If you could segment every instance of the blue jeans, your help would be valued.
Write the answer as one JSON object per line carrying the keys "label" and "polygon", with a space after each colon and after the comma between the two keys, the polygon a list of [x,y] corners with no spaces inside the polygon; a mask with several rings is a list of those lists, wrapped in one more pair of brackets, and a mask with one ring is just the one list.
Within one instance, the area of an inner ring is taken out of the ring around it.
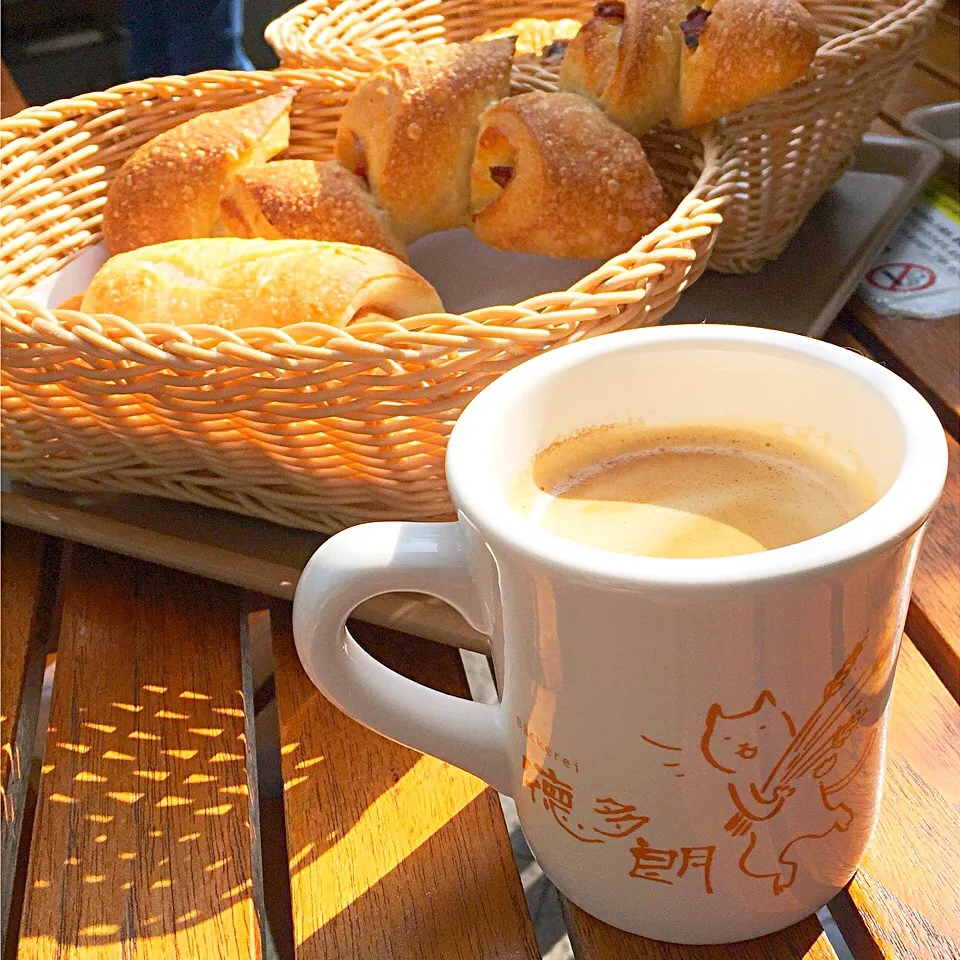
{"label": "blue jeans", "polygon": [[124,0],[123,7],[126,23],[132,36],[128,70],[129,80],[173,74],[186,74],[211,69],[253,70],[253,66],[242,48],[243,18],[243,0]]}

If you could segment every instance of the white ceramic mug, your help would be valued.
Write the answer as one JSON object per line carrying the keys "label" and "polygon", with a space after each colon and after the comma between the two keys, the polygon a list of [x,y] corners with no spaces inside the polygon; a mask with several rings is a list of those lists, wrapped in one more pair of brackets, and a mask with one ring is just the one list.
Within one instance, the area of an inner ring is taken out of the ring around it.
{"label": "white ceramic mug", "polygon": [[[822,907],[852,877],[875,824],[880,796],[889,695],[923,526],[943,488],[947,458],[943,429],[926,401],[902,379],[856,353],[812,339],[747,327],[670,326],[613,334],[556,350],[521,365],[485,389],[462,414],[450,440],[445,469],[459,519],[453,523],[374,523],[341,532],[320,548],[303,573],[293,609],[298,652],[311,679],[342,710],[377,732],[471,771],[516,800],[523,832],[544,870],[562,892],[589,913],[625,930],[672,942],[713,943],[752,938],[783,928]],[[760,416],[819,437],[837,457],[854,453],[875,479],[881,498],[865,514],[819,537],[772,551],[717,559],[656,559],[613,554],[555,536],[513,510],[506,493],[539,449],[584,427],[634,419],[656,424],[754,419]],[[489,635],[502,702],[486,706],[430,690],[389,670],[360,649],[344,626],[358,603],[386,591],[420,591],[448,600],[477,629]]]}

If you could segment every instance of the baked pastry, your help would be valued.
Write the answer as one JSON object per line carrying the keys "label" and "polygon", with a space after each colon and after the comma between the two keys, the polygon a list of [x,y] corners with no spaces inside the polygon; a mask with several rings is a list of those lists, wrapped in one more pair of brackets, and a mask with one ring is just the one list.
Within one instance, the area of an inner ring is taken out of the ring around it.
{"label": "baked pastry", "polygon": [[514,43],[511,37],[481,43],[448,44],[420,47],[397,58],[362,82],[349,99],[342,114],[336,138],[336,159],[347,169],[366,180],[407,243],[425,234],[468,224],[470,209],[470,169],[481,114],[485,108],[508,94]]}
{"label": "baked pastry", "polygon": [[233,108],[199,115],[160,134],[137,149],[121,167],[109,187],[102,225],[104,240],[111,254],[165,241],[209,236],[217,219],[222,190],[243,168],[262,164],[287,147],[289,136],[289,111],[296,90],[292,88]]}
{"label": "baked pastry", "polygon": [[78,311],[82,309],[83,294],[74,294],[69,297],[59,304],[55,309],[66,310],[74,310]]}
{"label": "baked pastry", "polygon": [[515,53],[519,55],[530,54],[539,56],[551,45],[575,38],[581,27],[581,22],[573,19],[546,20],[539,18],[520,18],[508,26],[488,31],[476,38],[474,42],[491,40],[507,37],[516,37]]}
{"label": "baked pastry", "polygon": [[624,251],[667,218],[662,188],[639,142],[608,119],[597,107],[575,94],[531,92],[504,100],[485,110],[471,174],[474,231],[480,239],[496,248],[568,258],[608,258]]}
{"label": "baked pastry", "polygon": [[669,117],[677,98],[680,69],[681,23],[689,6],[688,0],[601,0],[594,9],[594,14],[568,46],[560,68],[559,89],[577,93],[599,104],[617,124],[637,136]]}
{"label": "baked pastry", "polygon": [[266,240],[223,237],[174,241],[126,252],[108,260],[95,275],[83,298],[82,310],[88,313],[112,313],[138,324],[211,324],[234,330],[251,327],[279,327],[305,322],[344,326],[371,313],[397,319],[444,310],[433,287],[421,275],[391,255],[365,247],[308,240]]}
{"label": "baked pastry", "polygon": [[781,90],[804,75],[814,56],[819,42],[815,21],[797,0],[706,0],[701,6],[686,0],[600,0],[593,16],[569,45],[561,65],[559,87],[597,101],[614,121],[638,137],[659,122],[669,121],[679,127],[700,126],[742,108],[768,94]]}
{"label": "baked pastry", "polygon": [[243,171],[236,176],[220,202],[220,224],[228,235],[247,238],[327,240],[369,246],[386,252],[407,261],[406,247],[395,233],[386,215],[362,180],[334,161],[281,160]]}
{"label": "baked pastry", "polygon": [[815,20],[797,0],[717,0],[710,9],[695,7],[681,26],[684,38],[681,59],[679,100],[672,117],[674,124],[681,127],[700,126],[744,108],[756,100],[787,87],[806,74],[820,44]]}

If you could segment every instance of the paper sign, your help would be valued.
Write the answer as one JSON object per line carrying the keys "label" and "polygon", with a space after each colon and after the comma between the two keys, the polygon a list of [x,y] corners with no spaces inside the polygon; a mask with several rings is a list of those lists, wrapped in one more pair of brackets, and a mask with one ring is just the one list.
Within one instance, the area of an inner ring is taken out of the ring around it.
{"label": "paper sign", "polygon": [[952,316],[960,312],[960,195],[957,184],[939,172],[929,180],[919,201],[905,218],[892,238],[870,268],[859,288],[860,297],[873,310],[886,316],[934,319]]}

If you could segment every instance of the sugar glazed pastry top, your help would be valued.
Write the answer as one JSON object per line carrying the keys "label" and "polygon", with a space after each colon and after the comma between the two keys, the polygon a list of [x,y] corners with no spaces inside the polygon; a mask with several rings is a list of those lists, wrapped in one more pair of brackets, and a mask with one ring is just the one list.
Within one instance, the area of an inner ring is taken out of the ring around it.
{"label": "sugar glazed pastry top", "polygon": [[102,227],[105,244],[111,255],[164,241],[211,236],[218,219],[221,192],[242,169],[263,164],[287,146],[290,132],[289,111],[295,92],[292,88],[233,108],[201,114],[168,130],[139,147],[123,164],[109,186]]}
{"label": "sugar glazed pastry top", "polygon": [[366,181],[407,242],[431,232],[470,224],[470,168],[478,135],[480,114],[490,105],[507,96],[515,39],[504,38],[485,42],[425,46],[402,55],[360,83],[343,110],[336,137],[336,158],[343,166]]}
{"label": "sugar glazed pastry top", "polygon": [[701,5],[685,0],[600,0],[593,14],[566,50],[559,77],[560,89],[576,92],[597,102],[614,121],[638,137],[662,121],[682,128],[700,126],[742,108],[760,98],[789,86],[805,74],[819,45],[815,21],[797,0],[705,0]]}
{"label": "sugar glazed pastry top", "polygon": [[595,106],[575,94],[534,92],[504,99],[484,112],[472,173],[473,228],[478,238],[497,248],[563,257],[609,258],[624,251],[667,218],[662,188],[639,142],[614,124]]}
{"label": "sugar glazed pastry top", "polygon": [[406,246],[396,233],[387,215],[361,179],[334,161],[277,160],[258,167],[248,168],[237,175],[221,199],[219,217],[226,233],[238,237],[274,239],[307,239],[336,241],[372,247],[392,254],[403,260],[407,259]]}
{"label": "sugar glazed pastry top", "polygon": [[563,44],[575,37],[581,27],[580,21],[572,19],[548,20],[537,18],[520,18],[508,26],[488,31],[475,39],[483,41],[507,37],[516,37],[516,55],[542,55],[547,48],[555,44]]}

